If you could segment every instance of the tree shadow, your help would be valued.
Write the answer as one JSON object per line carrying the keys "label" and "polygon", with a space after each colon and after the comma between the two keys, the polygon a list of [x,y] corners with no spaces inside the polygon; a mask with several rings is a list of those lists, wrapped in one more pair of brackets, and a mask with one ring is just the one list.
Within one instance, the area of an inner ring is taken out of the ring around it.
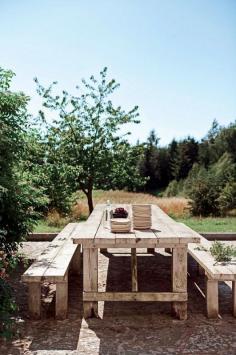
{"label": "tree shadow", "polygon": [[[220,283],[219,287],[220,301],[220,309],[223,319],[220,324],[216,321],[209,321],[205,315],[205,300],[197,288],[196,283],[205,294],[205,286],[204,277],[197,274],[197,263],[189,256],[189,272],[191,277],[188,278],[188,321],[177,321],[172,317],[170,303],[162,302],[100,302],[99,307],[101,319],[94,318],[83,320],[82,293],[82,271],[79,276],[69,275],[69,310],[68,319],[59,322],[54,319],[55,308],[53,302],[44,305],[42,319],[38,321],[32,321],[28,319],[27,288],[25,284],[20,281],[20,275],[24,272],[23,268],[19,269],[12,286],[16,291],[17,301],[20,305],[19,316],[24,322],[19,324],[20,339],[24,339],[30,343],[28,347],[29,351],[77,351],[87,353],[113,354],[166,353],[166,348],[173,348],[175,354],[182,354],[190,344],[188,343],[189,339],[206,326],[222,333],[227,331],[230,336],[231,329],[227,328],[227,314],[231,323],[233,319],[231,315],[231,289],[224,283]],[[171,290],[171,257],[162,251],[151,254],[138,254],[138,274],[139,290],[144,292],[151,291],[163,292]],[[107,280],[102,279],[106,286],[106,291],[131,291],[131,266],[130,253],[122,253],[106,253],[100,256],[108,265],[107,274]],[[17,345],[10,345],[5,353],[15,353]],[[210,348],[213,344],[209,343],[205,345]],[[93,350],[96,341],[96,352]],[[107,268],[103,266],[102,273]]]}
{"label": "tree shadow", "polygon": [[[197,275],[197,266],[193,259],[189,257],[189,267],[193,276],[188,278],[188,292],[189,296],[188,307],[188,321],[182,321],[176,320],[171,316],[171,302],[104,302],[103,317],[99,319],[88,319],[87,322],[90,330],[94,331],[99,341],[99,354],[122,353],[133,354],[140,353],[151,354],[158,350],[157,354],[166,353],[168,347],[175,349],[175,354],[181,354],[186,347],[187,340],[201,324],[211,322],[206,319],[205,304],[205,300],[203,296],[196,287],[196,283],[200,284],[201,288],[205,293],[205,282],[202,276]],[[171,291],[171,256],[169,256],[155,252],[155,254],[149,255],[145,254],[137,256],[138,269],[138,279],[139,291],[146,292],[167,292]],[[105,255],[109,260],[106,285],[106,292],[131,291],[131,279],[130,254],[106,253]],[[225,293],[228,299],[230,294],[228,285],[220,285],[220,293],[224,292],[224,312],[230,313],[230,307],[225,304]]]}
{"label": "tree shadow", "polygon": [[68,318],[62,321],[55,320],[55,297],[49,306],[44,313],[43,320],[35,322],[38,330],[34,335],[29,350],[33,351],[46,350],[77,350],[81,326],[83,316],[82,297],[82,273],[78,275],[69,274],[69,278],[68,293],[69,291],[68,310]]}

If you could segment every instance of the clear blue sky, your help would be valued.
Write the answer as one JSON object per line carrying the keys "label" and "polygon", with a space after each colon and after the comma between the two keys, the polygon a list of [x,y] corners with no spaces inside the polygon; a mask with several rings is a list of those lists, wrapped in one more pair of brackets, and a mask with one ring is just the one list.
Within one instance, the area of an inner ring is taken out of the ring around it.
{"label": "clear blue sky", "polygon": [[92,1],[68,0],[61,1],[47,0],[0,0],[0,66],[14,70],[17,75],[14,81],[14,89],[22,90],[32,97],[30,109],[34,114],[40,105],[32,78],[37,76],[42,83],[46,85],[54,80],[58,80],[63,88],[72,90],[82,77],[87,77],[100,71],[104,66],[108,66],[110,75],[121,83],[121,87],[113,100],[127,109],[139,104],[142,123],[132,129],[132,141],[145,139],[153,127],[161,138],[161,145],[167,144],[173,137],[180,138],[190,135],[199,138],[205,134],[215,117],[223,126],[236,119],[236,0],[96,0]]}

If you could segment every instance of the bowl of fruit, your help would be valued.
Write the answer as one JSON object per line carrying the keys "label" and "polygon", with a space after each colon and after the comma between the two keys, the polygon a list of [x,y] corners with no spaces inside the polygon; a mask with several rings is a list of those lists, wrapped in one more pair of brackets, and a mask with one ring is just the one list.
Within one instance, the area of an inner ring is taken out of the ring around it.
{"label": "bowl of fruit", "polygon": [[112,215],[113,218],[127,218],[128,216],[128,211],[124,209],[126,208],[121,207],[116,208],[113,212]]}

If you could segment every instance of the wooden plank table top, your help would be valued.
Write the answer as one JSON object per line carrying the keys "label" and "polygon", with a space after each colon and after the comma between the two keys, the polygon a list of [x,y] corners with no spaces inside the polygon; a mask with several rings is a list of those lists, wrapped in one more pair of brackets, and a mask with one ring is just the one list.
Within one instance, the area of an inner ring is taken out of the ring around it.
{"label": "wooden plank table top", "polygon": [[[105,220],[106,205],[98,204],[95,209],[81,228],[75,228],[71,237],[74,243],[82,245],[83,253],[83,299],[84,317],[90,317],[97,316],[98,312],[98,301],[157,301],[172,302],[172,309],[179,319],[187,319],[187,249],[188,243],[200,243],[200,237],[193,231],[187,231],[182,229],[178,223],[173,220],[156,205],[151,205],[152,224],[151,229],[143,230],[131,229],[130,233],[113,233],[110,229],[110,221]],[[139,292],[138,287],[137,260],[136,253],[136,248],[146,248],[149,250],[152,248],[172,248],[172,288],[171,292]],[[131,248],[132,292],[98,292],[98,248],[102,249],[111,248]],[[129,211],[129,217],[132,221],[132,205],[122,205]],[[118,205],[112,205],[113,210]]]}
{"label": "wooden plank table top", "polygon": [[[74,243],[81,244],[86,248],[120,248],[125,247],[129,248],[166,247],[175,247],[187,245],[189,243],[200,243],[200,237],[193,233],[183,233],[179,228],[177,223],[165,213],[156,205],[151,205],[152,215],[152,226],[150,230],[142,230],[132,229],[130,233],[113,233],[110,231],[109,224],[105,219],[105,214],[106,204],[98,204],[86,222],[84,223],[82,228],[76,228],[73,232],[72,238]],[[132,219],[132,210],[131,205],[124,205],[128,209]],[[115,208],[116,204],[110,207]]]}

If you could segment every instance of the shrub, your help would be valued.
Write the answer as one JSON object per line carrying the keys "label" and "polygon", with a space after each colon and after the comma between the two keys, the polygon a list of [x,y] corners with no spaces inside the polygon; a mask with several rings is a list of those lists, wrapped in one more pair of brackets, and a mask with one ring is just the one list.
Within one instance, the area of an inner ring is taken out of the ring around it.
{"label": "shrub", "polygon": [[210,252],[217,262],[228,262],[232,260],[232,258],[236,256],[236,248],[232,246],[226,245],[218,241],[215,241],[211,247],[210,250]]}
{"label": "shrub", "polygon": [[217,200],[219,204],[219,208],[221,212],[221,214],[225,214],[227,211],[232,210],[236,208],[236,182],[227,182],[223,189],[221,191],[219,196]]}
{"label": "shrub", "polygon": [[89,214],[89,212],[87,204],[84,202],[78,202],[72,206],[71,211],[71,219],[74,220],[86,220]]}
{"label": "shrub", "polygon": [[177,180],[172,180],[169,184],[164,193],[164,196],[169,197],[177,196],[178,192],[178,184]]}
{"label": "shrub", "polygon": [[189,197],[191,198],[191,211],[193,215],[199,215],[203,216],[214,215],[220,215],[219,204],[217,200],[219,193],[219,185],[217,181],[213,175],[205,169],[201,169],[201,170],[197,177],[194,181],[192,188],[189,193]]}
{"label": "shrub", "polygon": [[46,219],[49,226],[56,227],[62,227],[68,223],[68,218],[62,216],[56,209],[52,209],[48,214]]}
{"label": "shrub", "polygon": [[163,195],[165,197],[173,197],[182,195],[183,187],[183,180],[178,181],[176,180],[172,180],[167,187]]}
{"label": "shrub", "polygon": [[8,323],[10,315],[14,308],[11,296],[11,290],[8,284],[6,274],[6,269],[13,265],[15,259],[14,254],[17,249],[20,242],[32,228],[35,222],[38,217],[37,208],[45,202],[42,190],[34,185],[32,173],[23,166],[22,161],[29,158],[29,152],[26,138],[29,131],[29,126],[27,110],[27,105],[29,98],[20,92],[18,93],[10,91],[11,80],[15,73],[8,70],[4,70],[0,68],[0,244],[1,258],[0,262],[1,284],[0,301],[1,334],[6,335],[9,330]]}
{"label": "shrub", "polygon": [[18,258],[16,255],[9,257],[2,250],[0,253],[0,336],[7,338],[11,337],[14,323],[11,317],[12,313],[17,309],[17,305],[12,297],[12,290],[8,282],[8,272],[12,271],[16,266],[18,262]]}

